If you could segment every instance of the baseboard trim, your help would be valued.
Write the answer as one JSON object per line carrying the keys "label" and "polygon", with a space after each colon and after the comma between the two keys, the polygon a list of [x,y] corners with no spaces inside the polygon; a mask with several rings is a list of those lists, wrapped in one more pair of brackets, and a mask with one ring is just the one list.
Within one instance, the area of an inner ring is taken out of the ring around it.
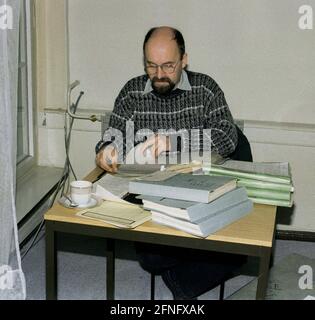
{"label": "baseboard trim", "polygon": [[277,230],[276,233],[276,239],[283,240],[291,240],[300,241],[315,242],[315,232],[302,231],[282,230]]}

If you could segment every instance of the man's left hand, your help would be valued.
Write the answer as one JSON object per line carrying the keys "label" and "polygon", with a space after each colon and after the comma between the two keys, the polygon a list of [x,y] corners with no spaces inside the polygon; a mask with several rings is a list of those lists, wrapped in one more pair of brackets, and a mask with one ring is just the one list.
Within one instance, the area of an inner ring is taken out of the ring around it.
{"label": "man's left hand", "polygon": [[144,156],[146,156],[147,152],[150,152],[152,156],[156,158],[163,152],[170,151],[171,149],[171,144],[170,139],[168,136],[156,134],[151,136],[141,145],[140,152]]}

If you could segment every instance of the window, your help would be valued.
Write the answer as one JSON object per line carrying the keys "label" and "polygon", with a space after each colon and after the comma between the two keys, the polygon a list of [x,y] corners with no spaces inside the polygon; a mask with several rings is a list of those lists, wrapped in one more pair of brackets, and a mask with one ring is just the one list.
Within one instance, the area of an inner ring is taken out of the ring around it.
{"label": "window", "polygon": [[31,17],[31,0],[21,0],[20,9],[19,53],[18,78],[18,95],[17,99],[18,103],[17,116],[17,177],[21,176],[35,164],[34,141],[35,123],[34,121],[32,75],[32,58]]}

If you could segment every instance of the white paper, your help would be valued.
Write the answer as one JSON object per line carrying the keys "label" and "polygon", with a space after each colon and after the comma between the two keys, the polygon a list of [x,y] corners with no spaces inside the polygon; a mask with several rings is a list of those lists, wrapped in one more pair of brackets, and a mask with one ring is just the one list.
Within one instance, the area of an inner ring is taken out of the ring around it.
{"label": "white paper", "polygon": [[102,199],[116,202],[125,203],[130,203],[126,201],[121,198],[126,195],[128,192],[129,180],[109,174],[106,174],[106,175],[96,182],[96,189],[95,193],[101,197],[102,197]]}
{"label": "white paper", "polygon": [[105,188],[98,185],[96,187],[96,194],[102,198],[102,199],[115,202],[124,203],[130,203],[126,201],[117,196],[116,196],[109,191],[105,189]]}

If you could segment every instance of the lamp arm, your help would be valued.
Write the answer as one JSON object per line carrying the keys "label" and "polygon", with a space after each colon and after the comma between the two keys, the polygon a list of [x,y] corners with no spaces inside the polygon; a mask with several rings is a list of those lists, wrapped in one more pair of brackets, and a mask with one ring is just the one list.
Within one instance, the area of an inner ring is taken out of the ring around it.
{"label": "lamp arm", "polygon": [[77,119],[85,120],[89,120],[93,122],[98,121],[96,120],[100,121],[96,115],[91,115],[87,116],[74,114],[71,110],[71,94],[72,90],[80,84],[80,82],[79,80],[75,80],[73,83],[69,84],[67,92],[67,113],[68,113],[70,117]]}

